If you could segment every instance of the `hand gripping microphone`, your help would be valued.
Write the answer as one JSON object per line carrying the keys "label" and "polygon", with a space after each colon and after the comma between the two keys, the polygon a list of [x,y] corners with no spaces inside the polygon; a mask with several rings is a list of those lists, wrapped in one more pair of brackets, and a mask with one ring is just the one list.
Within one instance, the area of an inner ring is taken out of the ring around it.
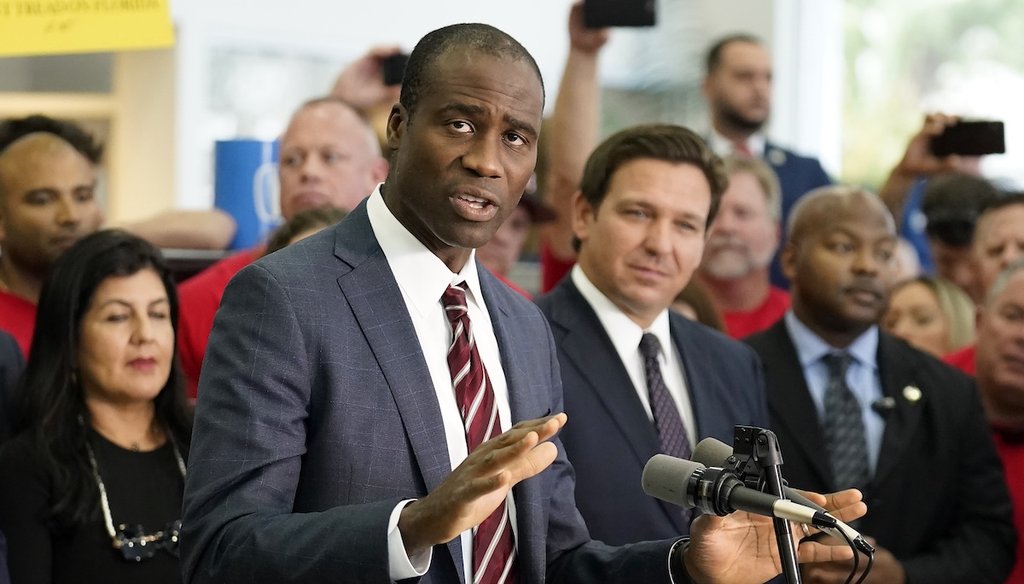
{"label": "hand gripping microphone", "polygon": [[[736,468],[738,461],[734,457],[733,448],[711,436],[700,441],[693,450],[693,458],[694,462],[711,467]],[[874,553],[874,548],[855,530],[843,522],[836,519],[836,528],[844,532],[859,550],[869,554]],[[787,498],[799,504],[827,514],[827,510],[808,499],[795,490],[784,486],[784,492]],[[822,528],[823,531],[836,538],[845,541],[844,537],[831,528]]]}
{"label": "hand gripping microphone", "polygon": [[665,455],[659,454],[652,457],[645,466],[642,477],[643,490],[650,496],[684,507],[696,507],[706,514],[723,516],[738,510],[812,525],[819,528],[835,528],[838,522],[826,513],[746,487],[732,472],[721,468],[710,468],[698,463]]}

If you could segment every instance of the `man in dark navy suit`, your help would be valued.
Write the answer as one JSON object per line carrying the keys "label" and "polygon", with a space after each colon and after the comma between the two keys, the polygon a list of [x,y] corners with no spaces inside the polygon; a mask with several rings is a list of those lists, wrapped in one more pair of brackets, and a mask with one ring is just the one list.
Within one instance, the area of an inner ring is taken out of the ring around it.
{"label": "man in dark navy suit", "polygon": [[735,424],[764,426],[767,422],[765,390],[758,359],[748,347],[668,310],[701,261],[708,224],[713,220],[727,182],[722,163],[693,131],[674,125],[637,126],[615,134],[598,147],[587,162],[580,190],[575,196],[573,223],[578,246],[578,263],[550,294],[537,301],[551,325],[560,365],[566,413],[571,421],[560,433],[567,455],[577,472],[576,501],[593,538],[615,545],[688,533],[688,516],[675,507],[646,496],[640,488],[642,469],[649,458],[659,452],[687,459],[697,440],[710,436],[731,443]]}
{"label": "man in dark navy suit", "polygon": [[[767,162],[777,174],[782,192],[783,226],[796,199],[813,189],[832,183],[818,159],[800,155],[768,140],[763,130],[771,112],[772,84],[772,58],[759,38],[746,34],[735,34],[720,39],[711,46],[706,57],[706,76],[703,82],[702,91],[709,108],[711,129],[707,137],[709,145],[719,155],[733,154],[757,157]],[[772,283],[778,286],[789,287],[776,257],[772,265]]]}

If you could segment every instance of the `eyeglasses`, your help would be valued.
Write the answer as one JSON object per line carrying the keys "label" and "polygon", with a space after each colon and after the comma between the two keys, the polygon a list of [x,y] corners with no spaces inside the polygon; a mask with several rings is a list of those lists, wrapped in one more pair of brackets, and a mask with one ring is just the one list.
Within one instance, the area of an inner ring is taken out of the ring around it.
{"label": "eyeglasses", "polygon": [[168,524],[161,530],[153,534],[145,534],[141,524],[130,528],[125,525],[121,524],[113,537],[113,547],[121,552],[125,560],[137,562],[152,558],[158,550],[164,550],[177,558],[179,554],[178,549],[181,521],[177,520]]}

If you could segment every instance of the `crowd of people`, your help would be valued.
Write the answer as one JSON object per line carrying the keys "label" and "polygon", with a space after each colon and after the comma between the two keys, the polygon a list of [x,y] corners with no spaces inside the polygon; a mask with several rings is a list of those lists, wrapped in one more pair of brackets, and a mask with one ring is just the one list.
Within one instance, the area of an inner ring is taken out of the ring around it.
{"label": "crowd of people", "polygon": [[[0,584],[83,582],[587,582],[767,582],[785,569],[771,519],[740,512],[717,518],[646,496],[640,485],[645,463],[657,453],[687,459],[706,437],[732,444],[735,425],[769,428],[778,438],[788,482],[867,537],[876,550],[865,583],[1024,583],[1024,194],[1004,191],[982,177],[977,158],[934,156],[929,142],[958,119],[930,114],[877,192],[833,183],[818,161],[776,144],[764,131],[772,106],[771,56],[756,36],[733,34],[709,46],[702,89],[710,116],[704,133],[654,121],[601,137],[598,61],[611,32],[586,27],[579,2],[569,10],[569,52],[550,119],[542,120],[547,92],[533,56],[513,38],[486,24],[453,25],[426,34],[411,52],[400,87],[384,84],[380,63],[400,48],[377,48],[342,71],[329,93],[300,105],[281,134],[279,172],[281,225],[264,245],[239,252],[177,283],[160,247],[225,247],[233,234],[232,220],[218,211],[161,214],[145,221],[106,228],[96,190],[102,147],[75,123],[38,115],[0,122]],[[837,583],[869,564],[847,547],[797,528],[803,582]],[[512,268],[527,245],[535,246],[542,278],[538,291],[514,279]]]}

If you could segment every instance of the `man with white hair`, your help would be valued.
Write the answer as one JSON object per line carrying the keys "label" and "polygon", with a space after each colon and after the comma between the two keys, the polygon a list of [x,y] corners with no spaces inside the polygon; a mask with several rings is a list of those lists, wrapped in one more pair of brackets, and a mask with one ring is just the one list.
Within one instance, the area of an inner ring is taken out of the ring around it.
{"label": "man with white hair", "polygon": [[[1000,272],[978,312],[978,336],[976,356],[977,372],[976,380],[988,420],[992,427],[997,452],[1001,458],[1014,507],[1014,522],[1018,535],[1024,532],[1024,259],[1019,259]],[[1018,538],[1017,561],[1007,584],[1024,584],[1024,539]]]}
{"label": "man with white hair", "polygon": [[724,160],[730,184],[723,195],[719,213],[710,229],[699,274],[700,280],[708,290],[725,323],[727,333],[734,338],[742,338],[765,329],[782,317],[789,306],[788,292],[771,285],[769,267],[780,241],[781,196],[778,182],[771,168],[756,158],[728,156]]}

